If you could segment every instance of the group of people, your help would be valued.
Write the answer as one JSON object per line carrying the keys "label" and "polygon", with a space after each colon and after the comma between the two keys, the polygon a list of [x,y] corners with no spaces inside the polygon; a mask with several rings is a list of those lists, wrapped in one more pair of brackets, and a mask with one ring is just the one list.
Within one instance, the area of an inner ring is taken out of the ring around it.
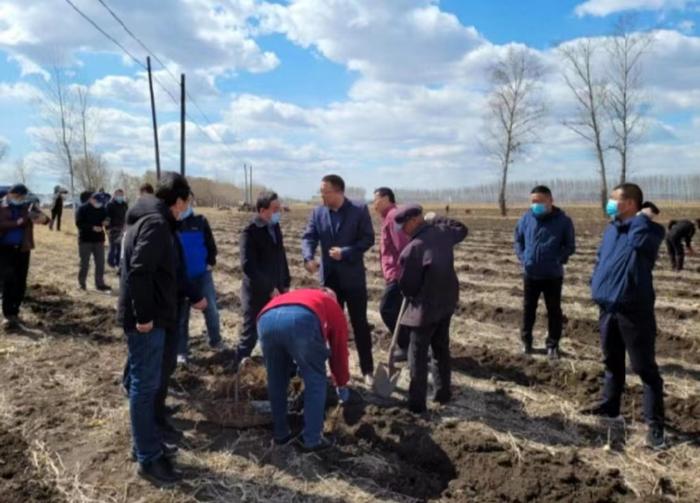
{"label": "group of people", "polygon": [[[281,201],[275,192],[262,192],[257,199],[255,216],[240,235],[242,330],[230,364],[233,370],[260,344],[267,372],[275,444],[284,445],[295,440],[304,451],[316,451],[333,445],[322,433],[327,390],[327,363],[341,404],[350,397],[349,330],[344,312],[347,306],[363,382],[371,387],[375,367],[370,326],[367,319],[368,297],[364,256],[376,242],[369,207],[346,198],[343,178],[328,174],[320,183],[321,204],[312,211],[302,237],[302,255],[306,272],[318,275],[320,287],[290,290],[291,279],[282,229]],[[129,396],[134,459],[143,478],[165,485],[181,478],[172,463],[181,434],[169,423],[166,402],[169,382],[178,362],[187,363],[190,308],[204,313],[211,348],[223,349],[212,271],[217,259],[216,241],[206,218],[193,212],[193,192],[184,176],[166,171],[155,186],[143,185],[140,197],[129,210],[119,189],[111,200],[102,192],[86,193],[77,213],[81,261],[79,285],[84,290],[89,256],[95,257],[97,290],[108,288],[103,279],[105,227],[110,237],[109,263],[120,273],[118,320],[126,335],[128,350],[123,383]],[[450,323],[459,301],[459,281],[454,265],[454,248],[468,236],[467,227],[459,221],[424,212],[419,205],[398,206],[393,190],[384,186],[375,191],[372,206],[381,221],[379,254],[385,287],[378,310],[389,332],[398,334],[393,360],[409,362],[408,408],[417,414],[427,411],[429,363],[433,371],[432,401],[445,404],[451,400]],[[600,308],[601,345],[605,364],[605,381],[602,399],[583,411],[610,419],[618,418],[625,379],[626,353],[644,385],[644,412],[649,427],[648,446],[660,449],[664,444],[663,382],[656,363],[653,271],[666,230],[654,221],[660,210],[645,200],[639,186],[623,183],[612,191],[607,209],[611,221],[603,235],[591,281],[592,298]],[[514,248],[523,270],[523,317],[520,336],[524,354],[533,354],[533,330],[539,298],[543,295],[548,313],[547,356],[554,361],[562,357],[559,345],[563,330],[562,295],[565,264],[576,251],[573,221],[555,204],[551,191],[543,185],[532,189],[530,207],[515,226]],[[7,321],[16,320],[24,290],[34,223],[49,223],[50,219],[25,203],[27,188],[14,185],[0,206],[0,252],[4,264],[12,263],[12,275],[4,268],[3,310]],[[287,391],[290,378],[296,373],[304,381],[304,429],[293,433],[287,422]],[[687,225],[683,221],[670,226],[666,244],[676,252],[679,238],[692,253]],[[678,253],[672,256],[673,265],[679,263]]]}

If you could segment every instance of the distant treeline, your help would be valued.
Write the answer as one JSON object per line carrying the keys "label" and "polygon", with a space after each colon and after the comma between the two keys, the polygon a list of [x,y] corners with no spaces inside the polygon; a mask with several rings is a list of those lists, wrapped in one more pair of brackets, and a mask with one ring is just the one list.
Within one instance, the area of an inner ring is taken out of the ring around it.
{"label": "distant treeline", "polygon": [[[527,203],[531,189],[536,185],[543,184],[549,186],[557,201],[563,203],[588,203],[597,204],[599,200],[600,180],[594,179],[573,180],[569,179],[555,179],[550,181],[512,182],[507,185],[507,199],[510,204]],[[646,200],[657,201],[700,202],[700,174],[681,176],[650,176],[630,178],[630,182],[639,184],[644,191]],[[402,201],[460,203],[492,203],[497,200],[499,192],[499,183],[494,183],[450,189],[421,189],[417,190],[397,189],[397,196]],[[614,182],[610,180],[610,187],[615,186]]]}

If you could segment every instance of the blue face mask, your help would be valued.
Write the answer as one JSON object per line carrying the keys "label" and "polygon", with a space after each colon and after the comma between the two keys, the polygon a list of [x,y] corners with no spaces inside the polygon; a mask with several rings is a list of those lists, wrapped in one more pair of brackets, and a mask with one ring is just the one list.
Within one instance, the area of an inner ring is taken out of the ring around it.
{"label": "blue face mask", "polygon": [[277,212],[273,213],[270,219],[270,224],[272,225],[276,225],[280,223],[281,219],[281,214],[280,212]]}
{"label": "blue face mask", "polygon": [[616,200],[610,199],[607,204],[606,208],[606,212],[608,216],[612,218],[616,218],[619,214],[619,208],[618,203]]}
{"label": "blue face mask", "polygon": [[188,206],[188,208],[180,214],[179,219],[180,220],[184,220],[188,218],[193,215],[193,210],[191,206]]}
{"label": "blue face mask", "polygon": [[25,203],[25,201],[24,200],[20,200],[10,199],[8,197],[8,201],[9,205],[17,207],[23,206]]}
{"label": "blue face mask", "polygon": [[548,209],[546,205],[542,203],[534,203],[532,204],[531,205],[531,209],[534,215],[536,216],[540,216],[544,215],[548,213]]}
{"label": "blue face mask", "polygon": [[400,224],[395,222],[394,225],[395,231],[401,233],[399,232],[403,232],[403,224]]}
{"label": "blue face mask", "polygon": [[103,206],[103,204],[99,202],[93,202],[92,205],[97,209],[101,209]]}
{"label": "blue face mask", "polygon": [[114,199],[117,203],[123,203],[125,199],[124,198],[123,196],[115,196]]}

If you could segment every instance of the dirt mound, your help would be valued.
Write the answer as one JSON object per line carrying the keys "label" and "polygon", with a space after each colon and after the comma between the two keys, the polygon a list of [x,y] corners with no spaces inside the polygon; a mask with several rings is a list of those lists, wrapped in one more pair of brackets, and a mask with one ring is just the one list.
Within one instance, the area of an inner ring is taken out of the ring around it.
{"label": "dirt mound", "polygon": [[[356,462],[351,465],[352,476],[370,477],[380,486],[419,500],[437,499],[460,501],[596,501],[620,501],[631,497],[619,472],[601,473],[579,459],[575,451],[553,454],[526,448],[515,449],[501,444],[479,431],[458,429],[456,423],[444,423],[438,426],[426,418],[416,416],[403,409],[395,408],[384,409],[371,405],[364,407],[359,415],[357,404],[354,410],[347,410],[337,428],[344,451],[360,459],[369,453],[378,458],[368,458],[366,463]],[[341,459],[341,463],[347,463],[349,459]]]}
{"label": "dirt mound", "polygon": [[15,433],[0,430],[0,489],[1,499],[4,503],[51,502],[61,502],[65,501],[56,489],[43,480],[41,475],[37,473],[35,468],[28,458],[28,446],[22,437]]}
{"label": "dirt mound", "polygon": [[38,319],[36,327],[54,336],[63,336],[84,337],[99,344],[108,344],[121,339],[111,334],[116,325],[116,314],[114,310],[90,303],[79,303],[69,297],[61,290],[53,286],[34,284],[29,287],[24,305],[29,308]]}

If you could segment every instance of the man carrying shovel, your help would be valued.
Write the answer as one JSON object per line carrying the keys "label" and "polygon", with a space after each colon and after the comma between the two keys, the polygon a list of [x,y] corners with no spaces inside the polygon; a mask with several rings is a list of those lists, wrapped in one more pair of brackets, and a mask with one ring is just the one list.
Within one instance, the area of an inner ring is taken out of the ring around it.
{"label": "man carrying shovel", "polygon": [[459,301],[459,282],[454,266],[454,246],[463,241],[468,233],[467,227],[456,220],[428,215],[427,221],[423,216],[422,206],[410,205],[401,209],[394,218],[397,227],[410,236],[411,240],[400,256],[400,264],[403,270],[398,282],[406,301],[406,308],[400,321],[401,325],[410,327],[409,363],[411,380],[409,388],[409,408],[412,412],[421,413],[426,411],[428,360],[428,350],[432,347],[434,384],[435,388],[433,399],[440,403],[447,403],[451,398],[450,384],[451,380],[449,337],[450,321]]}

